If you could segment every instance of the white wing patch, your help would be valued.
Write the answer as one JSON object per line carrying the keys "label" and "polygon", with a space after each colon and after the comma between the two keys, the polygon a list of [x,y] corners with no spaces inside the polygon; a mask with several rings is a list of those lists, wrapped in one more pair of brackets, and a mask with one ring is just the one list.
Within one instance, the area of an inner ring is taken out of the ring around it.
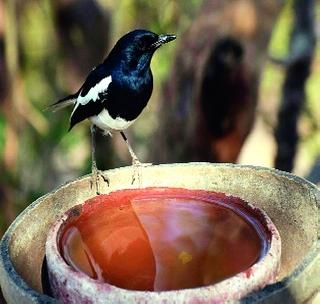
{"label": "white wing patch", "polygon": [[79,105],[85,105],[89,102],[91,101],[95,102],[99,97],[99,94],[107,91],[108,87],[112,81],[112,79],[111,75],[105,78],[104,78],[88,91],[88,92],[85,96],[81,96],[81,92],[80,92],[76,101],[76,104],[71,115],[71,117]]}
{"label": "white wing patch", "polygon": [[86,104],[90,101],[96,101],[98,98],[100,93],[106,92],[110,83],[112,82],[112,78],[111,75],[107,77],[102,79],[102,80],[89,90],[87,94],[85,96],[81,96],[81,91],[77,99],[77,103],[81,103],[79,104],[84,105]]}

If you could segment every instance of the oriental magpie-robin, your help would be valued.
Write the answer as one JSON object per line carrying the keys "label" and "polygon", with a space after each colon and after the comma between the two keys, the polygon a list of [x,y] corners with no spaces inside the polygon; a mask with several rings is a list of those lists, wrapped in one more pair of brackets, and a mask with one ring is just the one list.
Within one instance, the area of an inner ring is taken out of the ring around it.
{"label": "oriental magpie-robin", "polygon": [[120,131],[122,136],[126,143],[132,158],[133,165],[139,165],[140,163],[133,151],[123,131],[129,127],[138,117],[147,104],[152,93],[153,85],[153,78],[150,66],[151,59],[155,51],[162,45],[175,39],[176,35],[158,35],[150,31],[139,29],[128,33],[120,38],[105,60],[99,65],[92,70],[79,90],[74,94],[67,96],[49,107],[54,111],[63,108],[69,105],[74,105],[70,120],[70,130],[78,123],[87,118],[91,121],[92,147],[92,170],[97,192],[99,192],[97,178],[98,172],[96,164],[95,155],[94,133],[97,128],[110,135],[112,131]]}

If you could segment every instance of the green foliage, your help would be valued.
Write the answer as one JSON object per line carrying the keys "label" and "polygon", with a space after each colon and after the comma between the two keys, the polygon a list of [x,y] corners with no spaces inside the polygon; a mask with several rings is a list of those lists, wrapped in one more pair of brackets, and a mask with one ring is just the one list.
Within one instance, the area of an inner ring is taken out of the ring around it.
{"label": "green foliage", "polygon": [[292,28],[294,20],[293,19],[293,9],[292,5],[294,0],[288,0],[280,13],[279,17],[274,27],[272,35],[269,46],[269,50],[270,54],[276,58],[284,58],[288,55],[289,49],[289,45],[290,35]]}
{"label": "green foliage", "polygon": [[0,113],[0,163],[3,159],[4,150],[6,138],[5,130],[6,128],[6,121],[4,115]]}

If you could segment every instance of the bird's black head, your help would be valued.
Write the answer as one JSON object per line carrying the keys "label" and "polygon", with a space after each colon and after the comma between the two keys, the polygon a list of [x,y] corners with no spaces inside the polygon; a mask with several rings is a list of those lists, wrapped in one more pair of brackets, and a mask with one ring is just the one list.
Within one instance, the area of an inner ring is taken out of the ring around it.
{"label": "bird's black head", "polygon": [[128,33],[121,38],[119,40],[114,47],[109,56],[114,60],[119,60],[118,59],[126,61],[128,68],[134,68],[140,70],[142,70],[149,67],[152,56],[156,50],[162,45],[175,39],[176,39],[176,36],[167,34],[162,35],[158,35],[152,32],[145,30],[139,29]]}

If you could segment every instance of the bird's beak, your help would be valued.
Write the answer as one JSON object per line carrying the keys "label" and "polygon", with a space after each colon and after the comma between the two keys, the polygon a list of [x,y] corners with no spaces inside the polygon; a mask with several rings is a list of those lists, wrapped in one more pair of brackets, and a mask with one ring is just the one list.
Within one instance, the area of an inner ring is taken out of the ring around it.
{"label": "bird's beak", "polygon": [[154,43],[152,44],[152,48],[157,48],[161,46],[163,44],[167,43],[176,39],[176,35],[166,34],[162,34],[158,36],[158,40]]}
{"label": "bird's beak", "polygon": [[162,34],[160,35],[159,36],[158,41],[160,44],[164,44],[174,40],[176,39],[176,35],[166,34]]}

